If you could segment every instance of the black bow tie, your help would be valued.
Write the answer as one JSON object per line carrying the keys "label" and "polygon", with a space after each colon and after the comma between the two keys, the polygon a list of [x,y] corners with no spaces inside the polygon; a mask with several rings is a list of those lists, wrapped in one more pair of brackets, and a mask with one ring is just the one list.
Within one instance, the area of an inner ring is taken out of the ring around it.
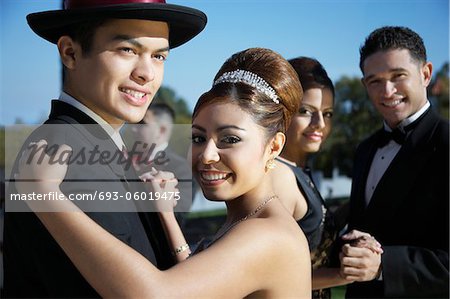
{"label": "black bow tie", "polygon": [[377,144],[380,148],[385,146],[392,140],[393,140],[398,144],[402,146],[406,138],[406,133],[401,131],[401,130],[397,128],[390,132],[383,130],[381,133],[378,140],[378,144]]}
{"label": "black bow tie", "polygon": [[421,114],[418,118],[411,123],[403,127],[403,129],[396,128],[391,132],[384,130],[381,132],[378,141],[378,147],[383,147],[389,143],[389,141],[393,140],[400,145],[403,145],[406,139],[408,132],[411,132],[421,121],[424,117],[431,109],[429,107],[425,112]]}

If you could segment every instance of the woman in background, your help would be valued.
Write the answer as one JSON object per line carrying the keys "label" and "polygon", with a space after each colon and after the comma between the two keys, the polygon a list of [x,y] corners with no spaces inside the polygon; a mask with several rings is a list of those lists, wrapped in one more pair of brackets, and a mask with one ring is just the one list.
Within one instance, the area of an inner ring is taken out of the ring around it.
{"label": "woman in background", "polygon": [[[331,293],[329,287],[347,284],[353,282],[340,277],[339,268],[330,268],[330,257],[339,232],[343,228],[342,219],[337,220],[327,207],[313,181],[310,170],[307,166],[307,161],[311,154],[317,153],[330,133],[332,125],[334,98],[334,86],[323,66],[315,59],[307,57],[299,57],[289,61],[294,68],[298,75],[303,89],[303,98],[299,98],[299,110],[293,117],[290,125],[286,133],[287,140],[281,155],[276,160],[277,167],[271,173],[273,185],[276,193],[281,195],[283,203],[306,235],[311,253],[311,260],[313,272],[312,282],[313,298],[331,298]],[[366,246],[381,254],[382,250],[377,242],[368,237],[352,245],[359,246]]]}

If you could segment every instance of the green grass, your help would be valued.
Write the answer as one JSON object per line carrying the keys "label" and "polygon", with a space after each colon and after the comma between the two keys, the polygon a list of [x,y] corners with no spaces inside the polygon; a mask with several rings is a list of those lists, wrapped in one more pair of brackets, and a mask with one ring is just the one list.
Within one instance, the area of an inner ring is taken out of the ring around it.
{"label": "green grass", "polygon": [[332,288],[331,293],[331,298],[334,299],[341,299],[345,298],[345,294],[346,286],[338,286],[340,287],[336,287]]}
{"label": "green grass", "polygon": [[225,216],[226,214],[226,209],[218,209],[216,210],[204,211],[194,212],[190,212],[187,216],[188,219],[204,218],[220,216]]}

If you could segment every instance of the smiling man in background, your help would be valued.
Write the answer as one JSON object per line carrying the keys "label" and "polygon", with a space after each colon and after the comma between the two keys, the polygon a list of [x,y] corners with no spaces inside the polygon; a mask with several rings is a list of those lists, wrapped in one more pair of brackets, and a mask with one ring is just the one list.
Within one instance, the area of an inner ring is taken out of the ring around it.
{"label": "smiling man in background", "polygon": [[[427,98],[427,89],[432,77],[432,64],[427,61],[426,51],[422,38],[408,27],[382,27],[370,33],[360,51],[360,65],[363,75],[362,81],[374,106],[384,119],[383,127],[361,143],[357,150],[355,157],[350,206],[349,228],[355,230],[343,237],[348,240],[361,236],[361,230],[371,235],[381,243],[384,252],[381,256],[370,252],[363,248],[357,248],[344,245],[341,266],[342,274],[351,281],[356,276],[364,274],[368,282],[357,282],[348,286],[346,298],[448,298],[449,292],[449,123],[439,117]],[[361,272],[361,265],[369,266],[365,274]]]}

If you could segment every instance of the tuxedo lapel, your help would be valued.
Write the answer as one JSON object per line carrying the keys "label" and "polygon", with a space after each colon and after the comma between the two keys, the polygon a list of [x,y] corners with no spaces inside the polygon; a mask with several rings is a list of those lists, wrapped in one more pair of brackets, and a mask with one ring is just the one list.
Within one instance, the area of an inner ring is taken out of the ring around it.
{"label": "tuxedo lapel", "polygon": [[[55,120],[64,122],[71,125],[83,135],[86,139],[86,142],[90,144],[93,148],[97,148],[100,153],[111,153],[111,155],[116,155],[117,158],[122,156],[114,142],[103,128],[85,113],[76,108],[71,105],[61,101],[53,100],[52,103],[52,107],[49,119],[45,124],[54,123]],[[106,165],[118,176],[125,179],[125,174],[124,167],[131,166],[126,164],[126,161],[120,160],[124,163],[119,163],[116,158],[112,163],[107,163],[102,156],[98,158],[103,160],[98,163],[104,165]]]}
{"label": "tuxedo lapel", "polygon": [[[68,104],[60,101],[52,101],[52,108],[48,123],[60,123],[71,124],[86,137],[86,141],[93,147],[98,146],[99,151],[118,151],[117,147],[105,130],[91,118],[83,112]],[[152,247],[152,250],[157,257],[158,267],[165,269],[173,265],[173,259],[169,253],[171,252],[161,223],[156,213],[147,213],[139,212],[138,216]],[[121,180],[125,187],[128,191],[141,193],[146,190],[136,173],[130,159],[128,164],[122,164],[115,162],[106,164]],[[149,204],[149,202],[139,201],[130,201],[136,207],[137,211],[144,211],[149,209],[143,205]]]}
{"label": "tuxedo lapel", "polygon": [[368,174],[371,166],[372,161],[377,150],[377,146],[376,146],[381,130],[379,130],[364,143],[359,150],[358,163],[359,167],[354,169],[352,188],[353,188],[352,193],[355,198],[359,199],[351,202],[353,212],[352,210],[351,216],[355,219],[356,222],[361,222],[355,218],[363,219],[366,212],[365,188],[367,181]]}
{"label": "tuxedo lapel", "polygon": [[439,120],[435,112],[430,109],[421,121],[408,137],[406,141],[392,162],[379,182],[368,206],[366,215],[367,219],[366,223],[377,223],[376,219],[379,218],[379,212],[383,211],[383,217],[389,218],[401,205],[405,201],[410,190],[407,188],[400,188],[397,186],[408,186],[413,182],[417,181],[416,176],[423,175],[422,169],[431,158],[433,154],[432,137]]}
{"label": "tuxedo lapel", "polygon": [[71,124],[98,124],[86,114],[73,106],[62,101],[56,100],[52,100],[51,105],[51,111],[49,116],[49,120],[46,121],[46,123],[52,122],[56,119],[60,119],[65,121]]}

